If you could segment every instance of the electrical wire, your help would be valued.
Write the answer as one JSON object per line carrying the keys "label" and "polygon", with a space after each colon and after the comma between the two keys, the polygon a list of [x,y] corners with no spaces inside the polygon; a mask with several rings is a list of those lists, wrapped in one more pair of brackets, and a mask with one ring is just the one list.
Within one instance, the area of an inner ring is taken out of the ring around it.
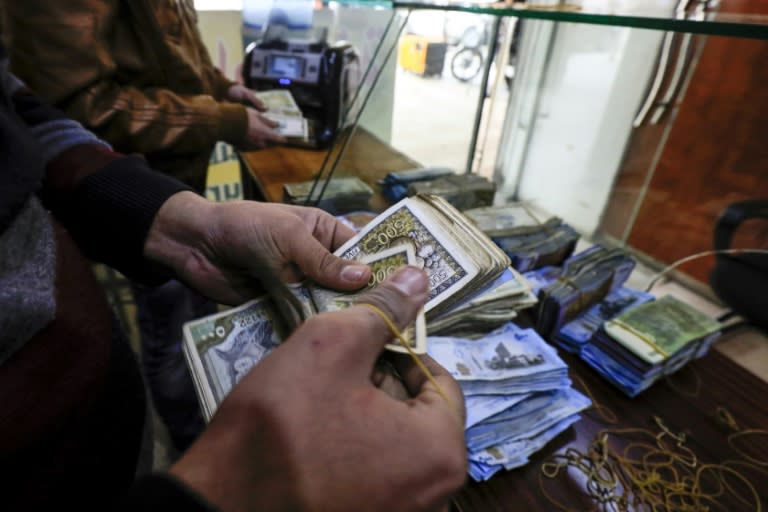
{"label": "electrical wire", "polygon": [[663,269],[652,277],[652,278],[645,290],[646,292],[650,292],[652,288],[656,285],[657,281],[673,269],[685,263],[702,257],[721,254],[761,254],[768,255],[768,249],[724,249],[720,250],[711,250],[699,252],[677,260]]}

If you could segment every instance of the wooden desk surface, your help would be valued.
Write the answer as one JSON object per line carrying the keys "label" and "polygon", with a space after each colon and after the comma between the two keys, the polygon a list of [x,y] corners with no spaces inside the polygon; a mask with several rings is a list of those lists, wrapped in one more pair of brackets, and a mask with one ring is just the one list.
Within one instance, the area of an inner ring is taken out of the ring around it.
{"label": "wooden desk surface", "polygon": [[[591,409],[582,414],[582,419],[547,445],[524,467],[498,473],[485,483],[469,482],[454,499],[454,509],[459,512],[555,511],[563,509],[554,505],[542,492],[540,477],[542,463],[551,455],[573,447],[584,453],[600,430],[631,427],[644,428],[654,432],[660,431],[652,418],[657,415],[673,433],[686,433],[685,445],[694,451],[699,462],[712,464],[744,459],[728,442],[729,431],[717,420],[716,411],[719,406],[727,408],[741,428],[768,429],[768,385],[715,350],[664,381],[660,381],[638,397],[629,399],[576,357],[561,354],[568,365],[576,388],[583,392],[585,385],[596,401],[613,412],[619,421],[614,424],[606,422],[596,410]],[[583,492],[583,482],[572,469],[552,480],[545,478],[541,479],[549,496],[573,511],[603,510]],[[757,459],[768,462],[768,435],[757,434],[738,441],[737,447]],[[768,510],[768,465],[759,470],[739,469],[761,495],[762,510]],[[755,505],[742,502],[733,493],[727,492],[713,503],[708,503],[710,511],[758,511]],[[746,499],[749,491],[734,478],[730,478]]]}
{"label": "wooden desk surface", "polygon": [[[242,153],[241,159],[247,171],[265,199],[274,202],[283,202],[283,184],[287,183],[302,182],[314,179],[322,167],[327,151],[312,150],[283,146],[277,146],[262,150]],[[415,168],[421,166],[362,128],[358,128],[349,143],[334,176],[357,176],[371,186],[375,190],[379,189],[375,182],[382,178],[389,172]],[[373,209],[381,209],[380,198],[377,198]]]}

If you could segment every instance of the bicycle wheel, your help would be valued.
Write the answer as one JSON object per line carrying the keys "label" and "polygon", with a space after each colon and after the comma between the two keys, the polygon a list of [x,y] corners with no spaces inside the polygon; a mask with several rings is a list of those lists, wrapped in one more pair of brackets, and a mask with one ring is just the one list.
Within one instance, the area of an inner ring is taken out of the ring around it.
{"label": "bicycle wheel", "polygon": [[481,52],[474,48],[468,48],[466,47],[459,50],[452,58],[450,66],[452,75],[457,79],[464,82],[470,81],[479,73],[482,68],[484,58]]}

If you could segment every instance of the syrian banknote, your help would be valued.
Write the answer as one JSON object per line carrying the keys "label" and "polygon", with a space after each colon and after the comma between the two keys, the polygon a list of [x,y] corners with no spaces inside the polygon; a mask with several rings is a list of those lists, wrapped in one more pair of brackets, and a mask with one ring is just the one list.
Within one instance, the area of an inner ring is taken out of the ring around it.
{"label": "syrian banknote", "polygon": [[309,131],[307,121],[305,118],[270,112],[263,113],[263,116],[279,124],[274,128],[277,133],[285,137],[307,139]]}
{"label": "syrian banknote", "polygon": [[571,387],[557,390],[553,393],[538,394],[513,406],[508,410],[477,425],[467,430],[465,434],[469,450],[473,452],[506,442],[519,440],[538,434],[554,425],[558,422],[591,406],[591,400]]}
{"label": "syrian banknote", "polygon": [[467,429],[499,413],[528,398],[533,394],[522,394],[498,395],[478,395],[465,397],[466,416],[465,427]]}
{"label": "syrian banknote", "polygon": [[302,113],[299,107],[295,101],[291,92],[286,89],[274,89],[265,91],[256,91],[256,96],[263,102],[269,113],[285,116],[298,117],[302,117]]}
{"label": "syrian banknote", "polygon": [[632,309],[605,323],[603,328],[610,336],[647,363],[656,364],[663,362],[688,344],[693,343],[719,331],[722,326],[717,321],[687,304],[671,296],[667,295],[656,301],[649,302]]}
{"label": "syrian banknote", "polygon": [[498,206],[484,207],[466,210],[464,214],[477,224],[479,228],[491,237],[500,237],[523,233],[537,230],[542,223],[533,213],[530,207],[524,203],[511,203],[503,206]]}
{"label": "syrian banknote", "polygon": [[459,383],[466,396],[516,394],[550,390],[570,386],[566,365],[559,357],[555,349],[549,345],[532,329],[522,329],[509,322],[504,326],[483,337],[474,340],[444,336],[428,336],[428,348],[430,356],[443,366]]}
{"label": "syrian banknote", "polygon": [[208,421],[220,403],[240,379],[245,376],[252,367],[278,346],[282,339],[277,313],[267,298],[263,297],[246,303],[236,308],[184,324],[184,353],[192,375],[205,418]]}
{"label": "syrian banknote", "polygon": [[383,213],[334,253],[342,258],[359,260],[398,245],[411,245],[414,249],[416,265],[425,270],[429,278],[430,290],[425,309],[426,313],[460,291],[478,275],[479,270],[470,257],[450,236],[417,200],[408,198],[395,205]]}
{"label": "syrian banknote", "polygon": [[[354,305],[359,299],[361,294],[377,286],[403,265],[415,265],[415,257],[413,247],[406,243],[366,257],[360,260],[369,266],[372,274],[368,284],[363,290],[350,294],[346,294],[331,290],[320,288],[312,288],[312,294],[317,312],[341,310]],[[422,310],[413,325],[403,331],[403,337],[409,342],[409,346],[413,352],[420,354],[427,353],[426,321]],[[408,351],[397,340],[384,348],[398,352],[407,353]]]}
{"label": "syrian banknote", "polygon": [[326,184],[326,180],[314,180],[292,183],[286,183],[283,187],[286,197],[290,198],[293,202],[304,200],[309,197],[311,193],[316,197],[322,189],[323,191],[323,198],[360,195],[361,196],[369,197],[373,195],[373,189],[358,177],[336,177]]}

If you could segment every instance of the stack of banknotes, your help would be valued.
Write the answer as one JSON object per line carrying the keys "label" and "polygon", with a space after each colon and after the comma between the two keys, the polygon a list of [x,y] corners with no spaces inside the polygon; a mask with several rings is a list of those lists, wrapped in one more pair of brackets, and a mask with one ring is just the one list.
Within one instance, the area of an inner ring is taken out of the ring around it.
{"label": "stack of banknotes", "polygon": [[[623,284],[634,265],[627,260],[627,255],[596,246],[571,257],[562,267],[548,266],[523,274],[533,291],[540,298],[539,313],[551,308],[550,317],[559,317],[552,328],[548,327],[539,332],[553,330],[545,337],[567,351],[577,354],[599,373],[631,397],[646,389],[661,377],[675,371],[694,358],[704,355],[717,337],[721,324],[687,304],[670,296],[657,301],[652,294],[627,287]],[[606,295],[600,299],[597,291],[576,300],[576,305],[569,303],[569,282],[582,283],[581,279],[572,277],[577,268],[583,271],[591,266],[590,261],[607,266],[600,271],[586,274],[600,285],[580,284],[585,290],[607,289]],[[570,314],[579,311],[573,319],[565,320]],[[567,292],[556,292],[564,286]]]}
{"label": "stack of banknotes", "polygon": [[262,115],[279,124],[275,129],[279,134],[294,142],[308,142],[309,134],[308,122],[288,89],[273,89],[275,90],[257,91],[255,94],[264,104],[267,110]]}
{"label": "stack of banknotes", "polygon": [[336,215],[369,208],[369,202],[373,194],[373,189],[358,177],[335,177],[329,180],[315,180],[293,183],[284,183],[283,188],[283,199],[284,203],[301,205],[310,204]]}
{"label": "stack of banknotes", "polygon": [[487,335],[475,340],[452,337],[428,337],[428,353],[457,379],[465,395],[467,414],[465,435],[470,462],[469,471],[472,478],[479,481],[486,480],[502,469],[511,469],[525,465],[533,454],[579,419],[579,412],[591,406],[589,399],[571,387],[566,364],[559,358],[555,349],[549,345],[532,329],[523,329],[510,322]]}
{"label": "stack of banknotes", "polygon": [[[335,252],[339,257],[363,261],[372,267],[373,276],[368,286],[375,286],[399,267],[408,264],[423,268],[429,276],[430,290],[423,314],[406,333],[411,349],[418,353],[426,353],[426,322],[439,322],[449,315],[476,322],[481,310],[475,305],[486,304],[502,310],[505,297],[512,301],[534,301],[524,279],[509,267],[509,259],[493,242],[442,198],[431,196],[417,196],[401,201],[381,214]],[[348,307],[360,292],[350,294],[326,289],[308,282],[289,285],[270,284],[271,297],[261,297],[234,309],[185,324],[184,353],[194,381],[205,417],[209,419],[225,395],[248,370],[283,340],[290,330],[288,318],[304,319],[316,313]],[[394,343],[387,348],[404,351]],[[285,312],[288,304],[295,313]]]}
{"label": "stack of banknotes", "polygon": [[455,175],[456,171],[450,168],[444,167],[423,167],[408,170],[391,172],[386,175],[384,179],[378,181],[383,196],[392,203],[398,202],[407,196],[408,187],[412,184],[423,181],[432,180],[441,177]]}
{"label": "stack of banknotes", "polygon": [[602,301],[596,304],[574,319],[563,326],[554,336],[554,342],[568,352],[579,354],[583,348],[590,342],[604,323],[631,309],[654,299],[652,294],[624,286],[622,286],[607,295]]}
{"label": "stack of banknotes", "polygon": [[480,229],[493,239],[510,258],[512,266],[520,272],[524,272],[550,265],[558,266],[572,254],[581,235],[559,218],[553,217],[541,222],[526,203],[512,203],[507,205],[486,207],[466,210],[464,213],[477,224]]}
{"label": "stack of banknotes", "polygon": [[490,206],[494,200],[496,189],[495,183],[484,177],[474,174],[456,174],[413,183],[408,186],[407,195],[432,194],[443,198],[459,210],[464,210]]}
{"label": "stack of banknotes", "polygon": [[580,356],[599,373],[629,396],[635,396],[649,387],[659,379],[678,370],[690,361],[705,355],[720,333],[721,324],[692,306],[668,295],[662,298],[633,307],[613,318],[605,321],[590,341],[580,349]]}
{"label": "stack of banknotes", "polygon": [[[549,340],[568,322],[602,300],[611,292],[622,286],[635,267],[635,261],[621,249],[610,249],[596,245],[567,259],[552,282],[538,290],[539,303],[536,318],[536,330]],[[533,271],[550,276],[554,275],[552,269],[548,268],[543,271]]]}

